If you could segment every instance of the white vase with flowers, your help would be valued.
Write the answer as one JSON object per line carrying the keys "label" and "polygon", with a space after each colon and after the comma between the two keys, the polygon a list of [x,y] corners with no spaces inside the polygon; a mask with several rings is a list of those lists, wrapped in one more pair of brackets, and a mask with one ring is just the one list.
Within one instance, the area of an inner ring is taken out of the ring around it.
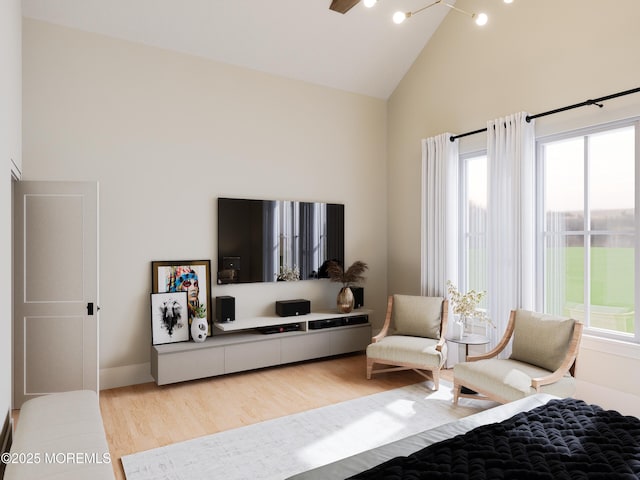
{"label": "white vase with flowers", "polygon": [[486,291],[481,291],[471,290],[464,294],[460,293],[455,285],[451,281],[447,281],[447,289],[453,314],[457,316],[456,321],[458,328],[458,333],[460,340],[464,336],[468,326],[466,322],[473,320],[493,326],[493,323],[484,310],[478,308],[479,304],[486,295]]}

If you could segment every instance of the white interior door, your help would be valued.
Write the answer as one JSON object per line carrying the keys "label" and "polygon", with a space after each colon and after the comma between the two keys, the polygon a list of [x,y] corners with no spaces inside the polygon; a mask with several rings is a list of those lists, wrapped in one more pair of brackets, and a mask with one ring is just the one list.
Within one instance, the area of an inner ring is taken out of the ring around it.
{"label": "white interior door", "polygon": [[98,391],[98,184],[94,182],[37,182],[25,181],[16,183],[14,206],[14,408],[19,408],[28,398],[56,392],[84,389]]}

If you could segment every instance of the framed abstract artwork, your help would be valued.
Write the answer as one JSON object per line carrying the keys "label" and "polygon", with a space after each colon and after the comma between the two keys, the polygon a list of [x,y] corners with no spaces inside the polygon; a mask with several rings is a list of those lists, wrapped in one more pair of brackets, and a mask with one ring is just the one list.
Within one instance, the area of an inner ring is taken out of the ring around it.
{"label": "framed abstract artwork", "polygon": [[152,344],[155,345],[189,341],[188,308],[187,303],[187,293],[183,291],[179,292],[155,293],[151,293],[151,310]]}
{"label": "framed abstract artwork", "polygon": [[210,306],[211,295],[210,260],[190,260],[186,261],[152,261],[152,293],[161,293],[185,292],[187,296],[188,324],[195,318],[206,318],[208,325],[208,336],[211,336],[211,326],[212,310]]}

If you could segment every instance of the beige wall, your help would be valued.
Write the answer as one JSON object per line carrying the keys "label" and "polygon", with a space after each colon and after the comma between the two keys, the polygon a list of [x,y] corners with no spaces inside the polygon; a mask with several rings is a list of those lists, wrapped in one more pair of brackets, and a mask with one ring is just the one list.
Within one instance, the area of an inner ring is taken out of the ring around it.
{"label": "beige wall", "polygon": [[[96,180],[100,182],[101,317],[100,352],[102,388],[149,379],[150,322],[149,318],[150,264],[152,260],[210,259],[215,272],[217,255],[216,198],[220,196],[337,202],[346,204],[346,262],[362,260],[370,264],[365,291],[366,306],[376,310],[377,320],[382,321],[386,292],[386,105],[384,101],[250,71],[181,54],[25,19],[23,52],[24,178],[30,180]],[[235,295],[238,319],[274,312],[275,299],[309,297],[313,309],[334,307],[338,286],[321,281],[213,287],[213,295]]]}
{"label": "beige wall", "polygon": [[[495,0],[458,0],[457,5],[468,10],[485,11],[490,15],[490,23],[483,29],[476,28],[464,15],[450,13],[391,97],[388,110],[389,142],[389,292],[418,293],[420,288],[420,160],[420,139],[446,132],[461,133],[485,127],[487,120],[519,111],[526,111],[533,114],[640,86],[640,64],[637,60],[637,47],[640,37],[637,21],[640,16],[640,3],[635,0],[617,0],[614,8],[603,9],[602,3],[594,0],[517,0],[509,6]],[[615,119],[640,115],[640,93],[608,102],[604,108],[590,107],[539,119],[536,124],[537,132],[543,135]],[[626,381],[628,374],[640,368],[640,355],[614,356],[599,352],[592,345],[583,347],[584,369],[578,370],[581,378],[640,395],[640,383]],[[486,136],[482,134],[461,140],[460,152],[483,149]]]}
{"label": "beige wall", "polygon": [[[635,59],[640,32],[635,25],[640,9],[637,0],[616,0],[616,7],[603,12],[601,3],[590,0],[518,0],[510,6],[496,0],[458,0],[459,7],[486,11],[492,16],[486,28],[478,29],[463,16],[451,12],[388,102],[309,85],[152,48],[27,20],[24,24],[24,167],[26,179],[97,180],[101,183],[101,260],[102,264],[101,367],[108,386],[145,380],[148,370],[148,310],[149,262],[154,259],[211,258],[215,269],[215,197],[235,196],[325,200],[347,204],[347,260],[363,259],[371,264],[366,291],[367,306],[374,308],[378,325],[382,320],[386,293],[419,293],[420,268],[420,139],[446,131],[458,133],[483,127],[488,119],[522,110],[535,113],[638,86],[640,65]],[[586,341],[579,375],[587,383],[640,395],[639,386],[624,375],[640,366],[638,351]],[[214,288],[214,294],[237,296],[239,317],[269,312],[275,298],[311,297],[316,304],[331,304],[338,286],[304,281],[297,284],[262,284]],[[607,102],[605,109],[585,108],[538,120],[537,131],[544,134],[640,114],[640,94]],[[187,236],[168,235],[166,225],[178,218],[188,226]],[[483,148],[483,134],[461,141],[462,152]]]}

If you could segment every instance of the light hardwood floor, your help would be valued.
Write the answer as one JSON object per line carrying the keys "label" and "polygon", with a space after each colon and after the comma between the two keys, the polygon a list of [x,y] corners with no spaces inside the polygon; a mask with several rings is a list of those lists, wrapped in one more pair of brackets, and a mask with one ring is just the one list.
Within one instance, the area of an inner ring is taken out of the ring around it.
{"label": "light hardwood floor", "polygon": [[[230,429],[348,400],[423,381],[423,377],[412,371],[395,372],[377,375],[369,381],[365,378],[366,360],[364,353],[228,375],[160,387],[150,383],[101,391],[100,404],[115,474],[118,480],[125,480],[120,458],[126,455]],[[451,372],[443,371],[442,378],[451,381]]]}

